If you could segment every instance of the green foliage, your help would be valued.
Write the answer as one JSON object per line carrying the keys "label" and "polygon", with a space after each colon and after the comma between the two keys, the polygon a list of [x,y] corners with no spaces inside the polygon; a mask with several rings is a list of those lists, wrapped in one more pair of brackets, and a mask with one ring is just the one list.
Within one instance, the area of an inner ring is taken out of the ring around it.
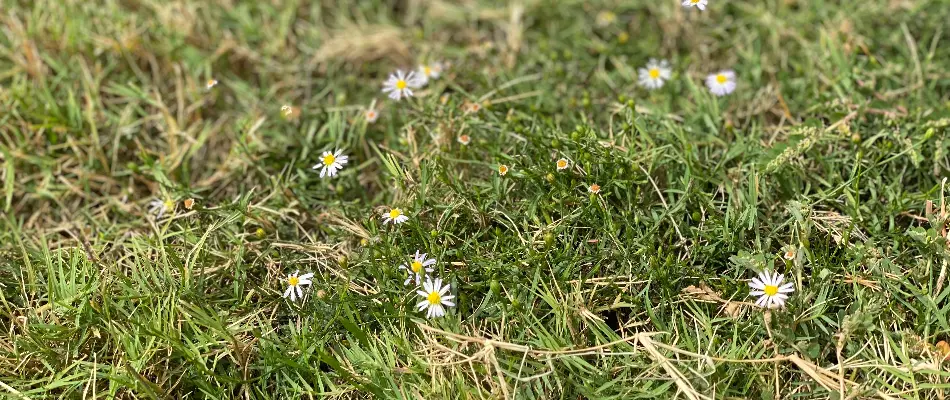
{"label": "green foliage", "polygon": [[[950,384],[938,342],[950,340],[946,186],[950,145],[949,6],[942,1],[711,1],[706,12],[681,8],[679,2],[461,1],[100,1],[5,1],[0,52],[0,285],[0,390],[14,398],[562,398],[567,399],[864,397],[943,398]],[[434,272],[452,286],[457,302],[445,318],[428,320],[414,307],[420,299],[398,268],[416,249],[438,259]],[[379,91],[388,73],[441,59],[450,67],[413,98],[395,103]],[[747,281],[761,270],[779,270],[797,288],[785,309],[767,312],[752,306]],[[651,58],[670,59],[674,76],[660,90],[648,91],[637,84],[637,70]],[[706,74],[729,67],[738,73],[738,89],[728,97],[714,98],[703,85]],[[337,177],[321,179],[311,167],[332,149],[342,149],[351,159]],[[287,273],[314,272],[305,301],[294,303],[282,298]],[[381,215],[398,206],[411,217],[405,225],[383,225]],[[155,199],[176,203],[160,220],[148,211]],[[369,125],[362,113],[374,103],[381,118]],[[568,170],[555,170],[559,157],[571,161]]]}

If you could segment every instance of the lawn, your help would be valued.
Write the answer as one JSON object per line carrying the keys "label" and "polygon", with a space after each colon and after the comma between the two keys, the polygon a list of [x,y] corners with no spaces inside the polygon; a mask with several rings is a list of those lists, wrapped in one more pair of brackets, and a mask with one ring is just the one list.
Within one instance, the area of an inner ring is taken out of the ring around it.
{"label": "lawn", "polygon": [[236,399],[752,399],[829,398],[944,399],[950,392],[950,297],[947,184],[950,165],[950,0],[709,0],[704,10],[675,1],[332,0],[3,0],[0,15],[0,392],[5,398]]}

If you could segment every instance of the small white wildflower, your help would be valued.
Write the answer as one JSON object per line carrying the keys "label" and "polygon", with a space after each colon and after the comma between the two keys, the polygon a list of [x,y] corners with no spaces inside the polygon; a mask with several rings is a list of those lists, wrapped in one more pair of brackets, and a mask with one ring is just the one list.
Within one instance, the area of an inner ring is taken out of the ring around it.
{"label": "small white wildflower", "polygon": [[299,270],[287,276],[286,280],[288,287],[283,294],[283,298],[287,298],[289,296],[291,301],[295,301],[299,298],[303,297],[301,286],[311,285],[312,281],[313,273],[309,273],[299,276],[298,277]]}
{"label": "small white wildflower", "polygon": [[473,113],[477,113],[483,107],[477,102],[466,102],[463,106],[463,111],[467,114]]}
{"label": "small white wildflower", "polygon": [[791,261],[795,259],[796,255],[796,250],[792,247],[788,246],[790,247],[786,247],[785,251],[783,252],[782,257],[786,260]]}
{"label": "small white wildflower", "polygon": [[706,84],[710,91],[712,93],[717,96],[724,96],[733,92],[736,87],[736,81],[735,83],[736,76],[735,72],[731,70],[724,70],[714,74],[710,74],[706,79]]}
{"label": "small white wildflower", "polygon": [[650,59],[646,66],[638,69],[639,80],[639,84],[651,90],[660,88],[664,85],[665,81],[670,79],[672,71],[667,60],[662,60]]}
{"label": "small white wildflower", "polygon": [[364,114],[365,118],[368,123],[373,123],[378,119],[379,115],[377,110],[371,108],[366,110]]}
{"label": "small white wildflower", "polygon": [[506,165],[503,164],[498,166],[498,172],[500,176],[505,176],[509,171],[509,167]]}
{"label": "small white wildflower", "polygon": [[769,271],[762,271],[757,278],[753,278],[749,285],[753,290],[750,291],[750,296],[760,296],[754,304],[766,308],[783,307],[790,293],[794,292],[794,284],[790,283],[782,284],[784,276],[776,272],[773,276]]}
{"label": "small white wildflower", "polygon": [[590,193],[597,194],[600,192],[601,188],[599,184],[593,183],[595,184],[591,184],[588,188],[588,190]]}
{"label": "small white wildflower", "polygon": [[430,319],[445,316],[445,307],[454,307],[455,303],[451,301],[456,296],[448,295],[450,288],[449,283],[442,287],[442,279],[437,278],[433,281],[430,276],[423,285],[423,290],[418,290],[416,293],[425,299],[417,305],[418,311],[427,310],[426,317]]}
{"label": "small white wildflower", "polygon": [[336,176],[338,170],[342,169],[344,165],[348,163],[348,156],[342,154],[342,150],[336,150],[335,152],[325,151],[321,156],[321,162],[313,166],[312,169],[321,169],[320,178]]}
{"label": "small white wildflower", "polygon": [[411,97],[414,95],[412,89],[418,88],[421,84],[415,73],[411,71],[407,74],[401,70],[397,70],[396,72],[390,75],[388,79],[384,82],[384,86],[382,92],[387,94],[392,99],[397,101],[406,97]]}
{"label": "small white wildflower", "polygon": [[406,222],[409,218],[403,212],[400,208],[393,208],[388,212],[383,215],[383,223],[384,225],[388,223],[396,224],[400,224]]}
{"label": "small white wildflower", "polygon": [[419,66],[417,71],[419,83],[423,85],[427,84],[430,80],[434,80],[439,78],[441,74],[442,68],[441,63],[433,63],[431,64],[424,64]]}
{"label": "small white wildflower", "polygon": [[611,11],[606,10],[598,13],[596,17],[595,22],[596,26],[601,27],[606,27],[612,24],[616,21],[617,17],[615,13]]}
{"label": "small white wildflower", "polygon": [[209,90],[216,86],[219,82],[217,80],[213,79],[209,79],[206,83],[206,90]]}
{"label": "small white wildflower", "polygon": [[155,199],[148,203],[148,213],[155,215],[155,219],[162,219],[165,214],[174,211],[176,207],[176,203],[170,199]]}
{"label": "small white wildflower", "polygon": [[463,135],[458,136],[457,140],[460,144],[465,145],[467,146],[470,142],[471,140],[470,136],[466,134],[461,134]]}
{"label": "small white wildflower", "polygon": [[682,5],[682,6],[687,7],[696,7],[700,10],[705,10],[708,0],[683,0]]}
{"label": "small white wildflower", "polygon": [[402,264],[399,268],[406,271],[407,275],[404,285],[409,285],[415,277],[415,284],[419,285],[424,275],[432,273],[434,270],[430,266],[436,263],[436,259],[427,259],[427,253],[421,253],[417,250],[410,263],[408,264]]}
{"label": "small white wildflower", "polygon": [[561,158],[556,161],[556,168],[558,171],[566,169],[569,167],[569,162],[567,159]]}

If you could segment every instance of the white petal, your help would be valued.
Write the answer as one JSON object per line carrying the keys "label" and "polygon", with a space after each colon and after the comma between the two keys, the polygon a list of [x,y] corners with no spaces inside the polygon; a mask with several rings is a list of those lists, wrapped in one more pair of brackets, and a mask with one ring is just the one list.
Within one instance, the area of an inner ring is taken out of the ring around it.
{"label": "white petal", "polygon": [[764,289],[764,283],[757,278],[753,278],[749,285],[752,288],[762,290]]}
{"label": "white petal", "polygon": [[444,295],[449,292],[450,288],[450,285],[447,284],[439,291],[440,295]]}
{"label": "white petal", "polygon": [[282,297],[286,298],[291,295],[292,291],[293,291],[293,287],[291,286],[287,288],[288,289],[284,292]]}
{"label": "white petal", "polygon": [[749,295],[752,296],[760,296],[764,294],[764,291],[760,290],[752,290],[754,291],[750,291]]}
{"label": "white petal", "polygon": [[311,279],[314,275],[314,273],[306,273],[308,274],[301,275],[299,278],[302,280],[307,280]]}
{"label": "white petal", "polygon": [[426,308],[428,304],[428,302],[427,300],[423,300],[423,301],[417,304],[416,306],[418,309],[418,311],[420,311]]}
{"label": "white petal", "polygon": [[295,286],[297,297],[302,298],[303,296],[302,290],[301,289],[299,285],[297,286]]}

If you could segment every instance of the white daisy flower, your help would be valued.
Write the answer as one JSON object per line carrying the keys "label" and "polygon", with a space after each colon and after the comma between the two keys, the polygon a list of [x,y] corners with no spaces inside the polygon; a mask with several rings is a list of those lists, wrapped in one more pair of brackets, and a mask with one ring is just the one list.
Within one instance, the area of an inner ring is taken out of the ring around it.
{"label": "white daisy flower", "polygon": [[569,162],[567,159],[561,158],[556,161],[556,168],[558,171],[566,169],[569,167]]}
{"label": "white daisy flower", "polygon": [[597,194],[600,192],[601,188],[599,184],[594,183],[589,186],[588,189],[590,193]]}
{"label": "white daisy flower", "polygon": [[174,211],[176,207],[176,203],[170,199],[155,199],[148,203],[148,213],[155,215],[155,219],[162,219],[165,214]]}
{"label": "white daisy flower", "polygon": [[423,289],[416,292],[425,299],[417,305],[418,311],[427,310],[426,317],[431,318],[441,317],[445,315],[445,307],[452,307],[456,304],[451,301],[456,296],[448,295],[450,288],[449,283],[442,287],[442,279],[437,278],[433,281],[430,276],[423,285]]}
{"label": "white daisy flower", "polygon": [[209,79],[206,83],[206,90],[209,90],[216,86],[219,82],[217,80],[213,79]]}
{"label": "white daisy flower", "polygon": [[498,172],[500,176],[505,176],[509,171],[509,167],[506,165],[503,164],[498,166]]}
{"label": "white daisy flower", "polygon": [[753,290],[750,291],[750,296],[760,296],[755,303],[757,305],[761,307],[768,308],[783,307],[790,293],[794,292],[794,284],[790,282],[783,285],[784,276],[776,272],[773,276],[769,271],[763,271],[755,278],[753,278],[749,285]]}
{"label": "white daisy flower", "polygon": [[312,169],[321,169],[320,176],[322,178],[329,176],[330,177],[335,176],[338,170],[342,169],[344,165],[348,163],[348,156],[342,154],[342,150],[336,150],[335,152],[325,151],[321,156],[321,162],[313,166]]}
{"label": "white daisy flower", "polygon": [[413,280],[413,276],[415,279],[415,284],[419,285],[424,275],[432,273],[434,270],[430,266],[436,263],[436,259],[427,259],[427,253],[421,253],[417,250],[412,260],[408,265],[402,264],[399,268],[406,271],[407,275],[404,285],[409,285]]}
{"label": "white daisy flower", "polygon": [[687,7],[696,7],[701,10],[705,10],[708,0],[683,0],[682,5],[682,6]]}
{"label": "white daisy flower", "polygon": [[314,274],[310,273],[298,276],[299,270],[287,276],[286,280],[288,287],[283,294],[283,298],[287,298],[289,296],[291,301],[295,301],[299,298],[303,299],[303,293],[301,287],[313,284],[311,280]]}
{"label": "white daisy flower", "polygon": [[373,123],[378,119],[379,115],[378,111],[374,109],[370,108],[365,111],[364,116],[367,122],[369,123]]}
{"label": "white daisy flower", "polygon": [[384,82],[384,86],[382,92],[387,93],[390,98],[397,101],[402,98],[414,96],[412,89],[417,88],[422,85],[415,72],[410,71],[407,75],[401,70],[397,70],[395,73],[390,75],[388,79]]}
{"label": "white daisy flower", "polygon": [[441,74],[442,68],[441,63],[433,63],[431,64],[424,64],[419,66],[417,72],[419,83],[423,85],[428,83],[430,80],[434,80],[439,78]]}
{"label": "white daisy flower", "polygon": [[401,209],[397,208],[393,208],[388,212],[383,215],[383,223],[384,225],[391,222],[393,224],[399,224],[403,223],[408,220],[408,216],[405,215]]}
{"label": "white daisy flower", "polygon": [[651,90],[660,88],[664,85],[665,81],[670,79],[672,71],[667,60],[657,60],[651,58],[645,67],[638,69],[639,80],[639,84]]}
{"label": "white daisy flower", "polygon": [[463,135],[458,136],[457,140],[460,144],[464,145],[468,145],[471,141],[471,137],[470,136],[466,134],[461,134]]}
{"label": "white daisy flower", "polygon": [[706,79],[706,85],[713,94],[717,96],[724,96],[733,92],[736,87],[736,81],[735,83],[736,76],[735,72],[731,70],[723,70],[715,74],[710,74]]}

